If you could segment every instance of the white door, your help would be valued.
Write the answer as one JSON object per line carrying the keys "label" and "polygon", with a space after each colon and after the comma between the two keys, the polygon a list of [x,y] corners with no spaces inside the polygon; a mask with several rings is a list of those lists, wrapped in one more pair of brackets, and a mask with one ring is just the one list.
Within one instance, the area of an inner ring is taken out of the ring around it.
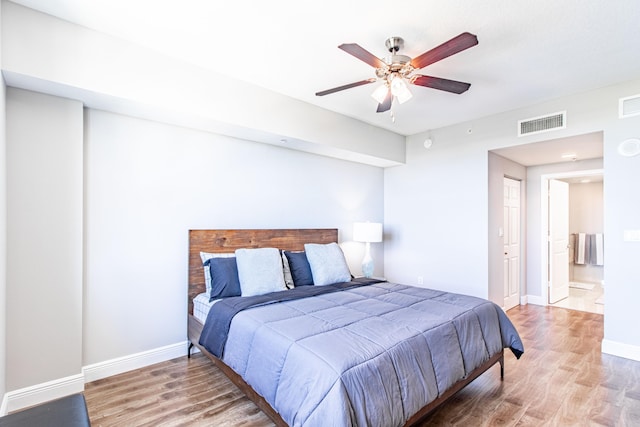
{"label": "white door", "polygon": [[509,178],[504,178],[504,188],[503,193],[504,201],[503,230],[504,234],[503,238],[504,244],[504,309],[507,310],[519,305],[520,295],[520,241],[521,237],[520,216],[520,182]]}
{"label": "white door", "polygon": [[554,303],[569,296],[569,187],[568,183],[561,181],[549,179],[549,269],[548,273],[549,299],[550,304]]}

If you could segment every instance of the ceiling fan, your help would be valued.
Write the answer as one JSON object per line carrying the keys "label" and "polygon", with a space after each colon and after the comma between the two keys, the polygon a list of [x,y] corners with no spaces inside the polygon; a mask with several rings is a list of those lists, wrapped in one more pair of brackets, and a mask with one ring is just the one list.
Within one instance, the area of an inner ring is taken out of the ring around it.
{"label": "ceiling fan", "polygon": [[357,44],[353,43],[341,44],[339,48],[375,68],[375,77],[318,92],[315,96],[322,96],[348,89],[380,81],[384,84],[377,88],[372,95],[378,102],[377,112],[384,112],[390,110],[394,97],[402,104],[412,97],[411,93],[407,87],[407,83],[454,93],[460,94],[469,89],[470,84],[458,81],[418,74],[415,71],[469,48],[478,44],[477,37],[471,33],[465,32],[448,41],[414,58],[399,54],[400,49],[404,46],[404,40],[400,37],[391,37],[385,41],[385,45],[391,54],[381,59],[375,56]]}

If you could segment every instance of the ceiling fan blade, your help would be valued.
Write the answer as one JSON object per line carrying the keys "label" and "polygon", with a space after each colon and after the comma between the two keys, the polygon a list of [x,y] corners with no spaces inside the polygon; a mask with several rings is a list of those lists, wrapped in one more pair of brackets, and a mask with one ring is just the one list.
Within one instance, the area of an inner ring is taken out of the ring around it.
{"label": "ceiling fan blade", "polygon": [[466,91],[470,88],[471,84],[463,82],[445,79],[443,78],[429,76],[423,75],[419,75],[410,81],[413,84],[449,92],[460,94]]}
{"label": "ceiling fan blade", "polygon": [[465,32],[448,41],[416,57],[411,61],[411,65],[416,69],[420,69],[445,58],[469,48],[478,44],[477,36],[467,32]]}
{"label": "ceiling fan blade", "polygon": [[378,105],[376,112],[378,113],[383,112],[385,112],[391,109],[392,102],[393,100],[393,96],[391,90],[388,90],[387,94],[383,102],[379,104]]}
{"label": "ceiling fan blade", "polygon": [[386,65],[384,62],[357,44],[353,43],[349,43],[345,44],[342,44],[337,47],[353,56],[370,65],[375,68],[385,67]]}
{"label": "ceiling fan blade", "polygon": [[375,82],[378,79],[374,78],[369,78],[371,79],[368,79],[352,83],[341,86],[326,90],[318,92],[314,95],[318,96],[322,96],[334,93],[340,91],[348,89]]}

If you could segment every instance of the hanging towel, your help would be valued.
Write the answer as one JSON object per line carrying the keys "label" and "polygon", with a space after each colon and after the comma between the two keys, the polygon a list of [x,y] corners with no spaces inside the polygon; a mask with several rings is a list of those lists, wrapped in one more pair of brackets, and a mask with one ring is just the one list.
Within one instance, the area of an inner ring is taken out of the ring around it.
{"label": "hanging towel", "polygon": [[603,233],[597,233],[595,234],[589,235],[591,243],[590,247],[589,262],[590,264],[598,266],[603,266]]}
{"label": "hanging towel", "polygon": [[588,261],[587,241],[588,241],[586,233],[577,233],[574,251],[574,260],[575,264],[585,265]]}

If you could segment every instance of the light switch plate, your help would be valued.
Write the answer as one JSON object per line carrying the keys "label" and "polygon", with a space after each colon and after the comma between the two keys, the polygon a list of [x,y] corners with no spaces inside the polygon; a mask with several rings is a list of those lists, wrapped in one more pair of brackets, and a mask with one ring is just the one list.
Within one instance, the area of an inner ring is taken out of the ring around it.
{"label": "light switch plate", "polygon": [[624,236],[623,240],[626,241],[640,242],[640,230],[624,230]]}

